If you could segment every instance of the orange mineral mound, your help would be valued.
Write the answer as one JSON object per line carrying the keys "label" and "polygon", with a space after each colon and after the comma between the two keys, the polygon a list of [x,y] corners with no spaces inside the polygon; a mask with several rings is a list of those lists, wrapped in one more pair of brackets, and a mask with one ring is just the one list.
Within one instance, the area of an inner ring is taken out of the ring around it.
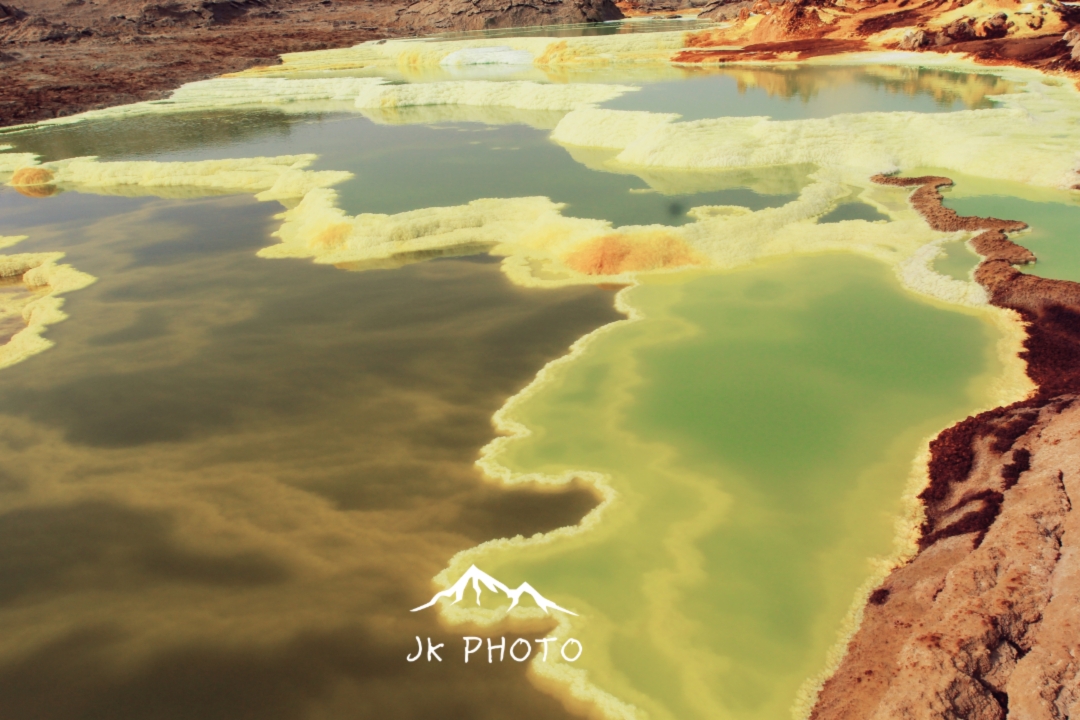
{"label": "orange mineral mound", "polygon": [[703,264],[703,259],[680,239],[667,233],[655,232],[630,235],[617,233],[600,237],[588,241],[563,258],[565,264],[575,271],[590,275],[616,275],[626,272],[643,271]]}
{"label": "orange mineral mound", "polygon": [[337,223],[323,230],[316,235],[309,241],[309,245],[312,249],[319,250],[334,250],[344,245],[351,231],[351,226],[345,223]]}
{"label": "orange mineral mound", "polygon": [[15,187],[18,192],[29,197],[47,197],[56,193],[57,189],[54,185],[49,184],[54,178],[53,173],[45,168],[35,167],[26,167],[16,170],[11,179],[11,185]]}
{"label": "orange mineral mound", "polygon": [[52,172],[47,169],[38,167],[25,167],[16,170],[11,179],[11,184],[15,186],[27,186],[42,185],[50,183],[54,177]]}

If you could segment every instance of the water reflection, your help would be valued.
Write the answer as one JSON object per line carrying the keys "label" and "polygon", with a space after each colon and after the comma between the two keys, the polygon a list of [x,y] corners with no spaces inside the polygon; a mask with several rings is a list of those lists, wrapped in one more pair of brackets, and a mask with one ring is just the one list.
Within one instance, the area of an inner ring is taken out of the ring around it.
{"label": "water reflection", "polygon": [[993,107],[991,97],[1015,91],[1012,83],[993,75],[933,70],[913,67],[889,66],[830,67],[826,66],[768,67],[723,66],[715,69],[704,69],[682,81],[668,81],[646,84],[642,90],[605,103],[608,108],[680,113],[685,120],[733,116],[766,115],[778,121],[829,116],[843,113],[881,111],[943,112]]}
{"label": "water reflection", "polygon": [[[192,131],[181,129],[183,116],[140,117],[148,144],[153,131],[160,136],[158,151],[150,154],[150,144],[134,148],[160,162],[289,155],[300,149],[320,156],[313,169],[352,171],[355,177],[335,187],[341,208],[350,213],[396,213],[416,209],[464,204],[476,199],[543,196],[566,204],[565,215],[610,220],[615,226],[658,223],[677,226],[690,221],[687,210],[699,205],[738,205],[756,209],[780,206],[792,200],[807,182],[808,167],[708,172],[637,169],[629,171],[608,165],[614,152],[558,146],[549,139],[549,131],[519,124],[495,125],[461,122],[382,125],[361,117],[342,115],[301,118],[294,116],[279,124],[260,124],[261,114],[245,123],[246,112],[236,112],[232,122],[241,127],[263,129],[248,136],[223,135],[218,144],[196,145],[198,126]],[[90,148],[115,123],[89,123],[52,128],[49,137],[37,141],[32,134],[14,136],[20,150],[37,152],[59,137],[66,138],[61,147]],[[105,145],[105,149],[116,151],[125,159],[148,156],[123,151],[120,144]],[[179,198],[191,191],[179,186],[172,192]],[[155,188],[154,194],[166,194],[170,188]],[[136,186],[125,186],[123,192],[136,192]]]}
{"label": "water reflection", "polygon": [[909,96],[928,95],[940,104],[949,107],[960,106],[970,109],[992,107],[989,97],[1014,92],[1014,84],[995,75],[936,70],[917,67],[876,65],[854,67],[782,67],[766,69],[752,69],[732,68],[722,72],[736,79],[740,93],[756,88],[763,90],[771,97],[796,98],[807,103],[824,91],[840,87],[862,84],[891,93]]}
{"label": "water reflection", "polygon": [[290,115],[274,110],[248,110],[243,112],[229,111],[214,111],[173,115],[148,115],[124,119],[105,119],[74,125],[45,126],[31,133],[19,133],[4,142],[16,142],[19,151],[39,154],[44,162],[93,155],[104,159],[129,159],[149,157],[164,153],[235,146],[256,139],[288,140],[291,126],[304,120],[303,116]]}
{"label": "water reflection", "polygon": [[22,315],[22,309],[37,296],[22,281],[20,277],[0,277],[0,345],[6,343],[17,333],[25,328],[27,324]]}
{"label": "water reflection", "polygon": [[[5,718],[70,720],[74,718],[422,718],[447,713],[477,719],[563,717],[561,706],[529,685],[520,666],[409,665],[405,659],[415,635],[447,635],[432,615],[407,612],[430,594],[430,579],[455,552],[490,538],[542,531],[577,521],[596,501],[580,486],[563,492],[509,491],[484,483],[471,463],[491,434],[490,415],[578,336],[616,317],[609,292],[588,288],[533,292],[510,286],[493,263],[444,260],[386,272],[350,273],[301,261],[267,261],[253,256],[274,223],[272,205],[236,198],[180,203],[142,198],[117,200],[112,214],[78,223],[49,224],[47,217],[23,212],[26,249],[55,248],[102,279],[64,306],[73,319],[49,331],[57,347],[0,374],[0,686]],[[42,207],[78,195],[37,201]]]}

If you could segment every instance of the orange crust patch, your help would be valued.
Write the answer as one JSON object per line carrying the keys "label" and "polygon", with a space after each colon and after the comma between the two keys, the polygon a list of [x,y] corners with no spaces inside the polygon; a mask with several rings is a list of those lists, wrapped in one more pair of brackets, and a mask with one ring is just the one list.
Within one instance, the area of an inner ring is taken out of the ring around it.
{"label": "orange crust patch", "polygon": [[657,232],[634,235],[612,234],[590,240],[563,258],[564,263],[573,270],[588,275],[615,275],[627,272],[644,271],[704,264],[704,259],[681,240],[671,235]]}
{"label": "orange crust patch", "polygon": [[319,250],[332,250],[341,247],[347,239],[351,231],[351,226],[345,223],[340,223],[331,226],[321,231],[309,241],[309,245],[312,249]]}
{"label": "orange crust patch", "polygon": [[22,186],[24,187],[29,186],[44,185],[52,182],[54,176],[52,172],[47,169],[38,167],[26,167],[16,170],[11,179],[11,184],[17,187]]}
{"label": "orange crust patch", "polygon": [[35,167],[27,167],[16,170],[11,179],[11,184],[21,194],[28,197],[40,198],[52,196],[57,192],[57,188],[50,184],[54,178],[53,173],[45,168]]}

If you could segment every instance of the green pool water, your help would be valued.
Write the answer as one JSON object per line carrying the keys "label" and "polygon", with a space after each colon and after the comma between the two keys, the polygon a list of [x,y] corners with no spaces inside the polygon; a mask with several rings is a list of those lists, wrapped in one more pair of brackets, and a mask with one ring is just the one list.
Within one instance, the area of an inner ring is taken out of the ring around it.
{"label": "green pool water", "polygon": [[731,67],[690,72],[683,80],[646,83],[639,92],[628,94],[605,103],[604,108],[678,113],[686,120],[732,116],[766,116],[776,121],[825,117],[845,113],[878,111],[937,112],[993,107],[992,96],[1013,91],[1013,85],[993,75],[939,71],[919,68],[796,66],[785,68],[751,67]]}
{"label": "green pool water", "polygon": [[973,271],[982,258],[968,246],[966,241],[955,241],[943,244],[941,255],[934,261],[932,266],[935,271],[959,280],[971,280]]}
{"label": "green pool water", "polygon": [[514,413],[535,435],[512,444],[500,460],[514,471],[551,473],[586,470],[608,473],[623,498],[596,533],[541,551],[492,556],[498,574],[546,588],[585,617],[575,628],[587,638],[588,656],[581,661],[599,686],[661,718],[787,718],[803,682],[823,670],[844,618],[871,569],[869,560],[893,553],[894,524],[913,460],[924,438],[979,406],[978,381],[997,369],[987,351],[993,335],[979,318],[923,303],[901,289],[885,267],[848,255],[782,260],[734,274],[709,274],[639,286],[629,299],[647,318],[600,336],[590,350]]}

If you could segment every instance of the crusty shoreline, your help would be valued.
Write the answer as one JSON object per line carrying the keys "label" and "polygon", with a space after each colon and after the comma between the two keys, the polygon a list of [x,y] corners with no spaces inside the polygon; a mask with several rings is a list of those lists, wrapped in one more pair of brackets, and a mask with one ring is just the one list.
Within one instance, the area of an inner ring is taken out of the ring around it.
{"label": "crusty shoreline", "polygon": [[1024,222],[960,216],[943,206],[939,187],[952,184],[947,177],[874,177],[881,184],[917,187],[910,201],[934,229],[980,231],[971,244],[983,257],[974,278],[989,291],[991,304],[1019,313],[1027,332],[1022,357],[1037,388],[1029,399],[972,416],[940,433],[930,444],[929,483],[919,496],[926,510],[916,557],[892,572],[870,596],[861,626],[851,640],[839,668],[824,684],[810,717],[816,720],[885,720],[889,718],[935,718],[1057,720],[1080,715],[1080,623],[1072,617],[1080,603],[1080,513],[1073,514],[1071,498],[1080,496],[1080,391],[1080,283],[1046,279],[1022,273],[1012,265],[1034,261],[1034,254],[1008,239],[1005,233],[1026,228]]}

